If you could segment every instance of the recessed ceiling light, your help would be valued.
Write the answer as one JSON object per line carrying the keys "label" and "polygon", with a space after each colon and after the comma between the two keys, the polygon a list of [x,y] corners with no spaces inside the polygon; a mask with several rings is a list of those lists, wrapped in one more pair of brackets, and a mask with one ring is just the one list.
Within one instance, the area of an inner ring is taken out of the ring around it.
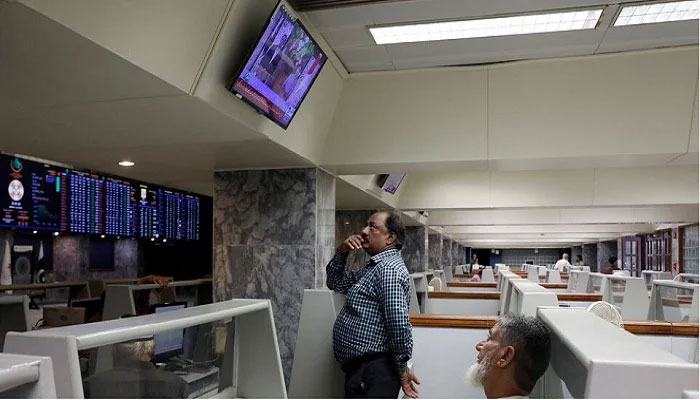
{"label": "recessed ceiling light", "polygon": [[38,232],[39,231],[35,230],[34,229],[33,234],[37,234]]}
{"label": "recessed ceiling light", "polygon": [[103,240],[105,237],[104,233],[103,235],[100,236]]}
{"label": "recessed ceiling light", "polygon": [[121,166],[128,167],[134,166],[136,164],[133,162],[128,160],[124,160],[117,163]]}
{"label": "recessed ceiling light", "polygon": [[623,7],[613,26],[620,26],[667,22],[677,21],[698,19],[699,13],[698,3],[694,0],[684,1],[657,3]]}
{"label": "recessed ceiling light", "polygon": [[59,232],[54,232],[53,236],[54,235],[55,236],[59,236]]}
{"label": "recessed ceiling light", "polygon": [[603,11],[602,9],[596,9],[511,16],[492,18],[437,22],[377,27],[368,28],[378,45],[387,44],[432,41],[530,34],[552,32],[594,29],[598,22]]}

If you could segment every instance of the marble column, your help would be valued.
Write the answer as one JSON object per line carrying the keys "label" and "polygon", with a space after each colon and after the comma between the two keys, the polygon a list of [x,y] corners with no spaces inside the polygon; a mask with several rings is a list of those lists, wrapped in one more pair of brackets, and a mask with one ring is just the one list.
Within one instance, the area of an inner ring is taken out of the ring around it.
{"label": "marble column", "polygon": [[427,249],[428,245],[428,228],[424,226],[408,226],[406,229],[406,239],[401,253],[409,273],[422,272],[428,269],[428,253]]}
{"label": "marble column", "polygon": [[450,268],[454,265],[452,261],[452,240],[443,236],[442,241],[442,257],[441,262],[444,268]]}
{"label": "marble column", "polygon": [[461,246],[456,242],[452,241],[452,265],[459,265],[464,264],[462,261],[461,251],[460,250]]}
{"label": "marble column", "polygon": [[325,286],[324,267],[333,251],[335,192],[335,178],[318,168],[217,172],[214,176],[214,301],[220,301],[235,298],[271,299],[285,379],[289,382],[304,289]]}
{"label": "marble column", "polygon": [[428,265],[429,269],[442,269],[443,266],[442,261],[442,249],[443,241],[441,235],[437,233],[430,233],[428,236]]}
{"label": "marble column", "polygon": [[591,244],[587,244],[583,245],[583,257],[584,265],[590,266],[592,272],[599,272],[598,265],[597,250],[598,248],[596,243]]}
{"label": "marble column", "polygon": [[597,266],[599,272],[608,265],[608,258],[617,256],[617,240],[610,241],[599,242],[597,245]]}

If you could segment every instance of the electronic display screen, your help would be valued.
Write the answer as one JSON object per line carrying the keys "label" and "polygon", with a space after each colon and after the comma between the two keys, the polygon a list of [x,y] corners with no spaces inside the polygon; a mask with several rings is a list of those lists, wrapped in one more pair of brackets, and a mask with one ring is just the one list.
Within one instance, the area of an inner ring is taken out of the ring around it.
{"label": "electronic display screen", "polygon": [[66,201],[66,171],[49,165],[13,157],[0,157],[0,186],[4,189],[1,198],[0,207],[2,212],[0,220],[0,226],[60,231],[67,228]]}
{"label": "electronic display screen", "polygon": [[286,129],[324,64],[327,57],[300,23],[294,14],[290,12],[284,2],[279,2],[260,38],[245,62],[242,69],[236,77],[230,90],[255,107],[279,125]]}
{"label": "electronic display screen", "polygon": [[0,153],[0,186],[4,188],[0,203],[0,226],[35,230],[39,229],[63,232],[139,237],[144,238],[163,238],[175,240],[199,240],[200,199],[197,195],[92,172],[58,167]]}

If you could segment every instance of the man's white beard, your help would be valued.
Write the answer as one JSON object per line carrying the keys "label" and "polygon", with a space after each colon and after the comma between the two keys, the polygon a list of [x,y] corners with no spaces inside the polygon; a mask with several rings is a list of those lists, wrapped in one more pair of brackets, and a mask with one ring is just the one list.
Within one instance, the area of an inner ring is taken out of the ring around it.
{"label": "man's white beard", "polygon": [[478,362],[471,365],[466,372],[465,379],[468,384],[476,388],[480,388],[483,387],[483,384],[490,361],[489,357],[487,355],[480,363]]}

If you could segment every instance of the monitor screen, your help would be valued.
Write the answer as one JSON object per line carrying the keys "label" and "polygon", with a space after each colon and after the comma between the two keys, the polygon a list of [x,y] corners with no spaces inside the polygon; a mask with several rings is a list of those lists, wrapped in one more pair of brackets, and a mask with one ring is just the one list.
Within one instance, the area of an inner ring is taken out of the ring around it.
{"label": "monitor screen", "polygon": [[65,230],[67,222],[66,199],[66,171],[50,165],[22,159],[17,157],[0,156],[0,186],[2,190],[0,206],[2,212],[0,222],[0,226],[16,228],[52,230],[56,231]]}
{"label": "monitor screen", "polygon": [[279,2],[266,26],[235,79],[230,89],[239,97],[252,105],[283,128],[287,128],[324,64],[327,57],[284,2]]}
{"label": "monitor screen", "polygon": [[404,173],[393,173],[388,175],[381,188],[388,193],[395,194],[399,187],[406,174]]}
{"label": "monitor screen", "polygon": [[200,197],[194,194],[129,180],[96,172],[59,167],[10,155],[0,154],[0,187],[4,188],[0,194],[0,226],[32,230],[47,230],[63,232],[148,238],[163,238],[169,240],[199,240],[200,218]]}
{"label": "monitor screen", "polygon": [[[183,350],[183,345],[184,329],[175,329],[159,333],[154,335],[154,359],[157,361],[161,361],[171,357],[174,355],[181,354]],[[154,313],[159,313],[182,309],[186,308],[186,303],[177,303],[170,303],[154,305],[152,307]]]}

